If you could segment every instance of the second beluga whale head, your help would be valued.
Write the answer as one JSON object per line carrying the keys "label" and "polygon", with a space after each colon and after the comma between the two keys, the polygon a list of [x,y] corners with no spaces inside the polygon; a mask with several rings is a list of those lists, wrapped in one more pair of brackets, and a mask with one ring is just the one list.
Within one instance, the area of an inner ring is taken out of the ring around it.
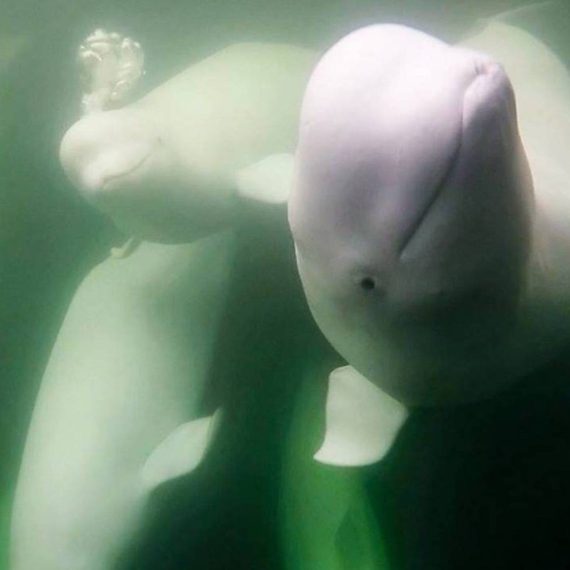
{"label": "second beluga whale head", "polygon": [[330,342],[353,367],[393,397],[409,405],[440,404],[473,400],[489,395],[513,379],[507,364],[519,307],[524,295],[532,242],[533,214],[532,180],[518,131],[515,99],[511,85],[502,67],[484,54],[448,45],[421,32],[395,25],[377,25],[358,30],[337,43],[319,62],[309,83],[303,105],[296,161],[296,180],[289,202],[289,219],[295,241],[299,271],[313,315]]}
{"label": "second beluga whale head", "polygon": [[272,187],[264,182],[273,178],[274,161],[265,162],[268,157],[291,151],[294,146],[298,116],[303,90],[316,57],[314,51],[288,44],[251,42],[230,45],[193,64],[136,100],[127,99],[122,93],[130,84],[134,85],[142,73],[142,48],[132,40],[99,30],[87,38],[80,50],[80,64],[87,79],[83,101],[84,115],[67,130],[60,145],[60,160],[67,177],[86,200],[109,217],[126,237],[164,243],[185,243],[234,227],[240,218],[244,203],[251,203],[252,188],[260,191],[263,200],[271,202]]}

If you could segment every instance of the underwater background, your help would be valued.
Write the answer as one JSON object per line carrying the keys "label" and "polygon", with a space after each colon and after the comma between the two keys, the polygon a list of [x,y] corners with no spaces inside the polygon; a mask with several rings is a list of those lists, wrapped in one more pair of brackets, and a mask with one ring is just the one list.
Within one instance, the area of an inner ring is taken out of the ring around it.
{"label": "underwater background", "polygon": [[[0,0],[0,570],[7,569],[9,511],[27,429],[44,367],[66,310],[81,279],[122,238],[110,222],[85,204],[65,178],[56,155],[62,135],[79,114],[80,91],[74,50],[93,29],[101,27],[134,37],[144,46],[147,72],[137,89],[143,94],[190,64],[225,46],[240,41],[284,42],[324,50],[350,30],[372,22],[398,22],[413,26],[453,42],[482,18],[527,3],[511,1],[365,0],[250,0],[168,1]],[[521,384],[520,388],[495,402],[473,405],[469,415],[462,409],[421,412],[406,426],[397,449],[378,470],[370,469],[360,521],[376,518],[382,528],[381,552],[366,554],[375,537],[364,544],[347,530],[344,538],[347,566],[316,557],[312,570],[376,568],[410,569],[506,568],[569,569],[570,489],[570,389],[567,384],[570,362],[563,356]],[[324,396],[324,383],[298,398],[304,376],[342,363],[317,332],[308,314],[296,275],[281,260],[293,255],[284,217],[277,215],[241,237],[236,273],[222,340],[224,361],[219,363],[221,383],[236,369],[248,369],[250,385],[232,388],[237,430],[220,438],[217,455],[233,467],[225,471],[211,467],[189,483],[183,479],[163,487],[153,499],[151,525],[144,530],[134,556],[124,562],[125,568],[186,568],[191,557],[195,568],[276,569],[295,566],[296,549],[312,549],[293,535],[290,551],[283,544],[288,522],[284,498],[292,505],[305,502],[287,488],[288,477],[283,461],[296,441],[310,449],[318,438],[318,419],[300,408]],[[555,2],[555,11],[543,20],[534,18],[528,25],[565,63],[569,63],[570,7]],[[324,505],[352,484],[324,470],[307,476],[308,495],[318,488]],[[318,546],[321,536],[306,534]]]}

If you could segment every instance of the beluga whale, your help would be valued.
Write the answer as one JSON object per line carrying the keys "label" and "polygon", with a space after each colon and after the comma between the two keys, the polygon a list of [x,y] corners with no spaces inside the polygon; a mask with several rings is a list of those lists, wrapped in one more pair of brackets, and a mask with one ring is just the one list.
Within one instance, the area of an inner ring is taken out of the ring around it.
{"label": "beluga whale", "polygon": [[304,96],[288,207],[299,272],[312,315],[331,344],[349,365],[331,373],[327,409],[327,434],[316,459],[339,465],[357,465],[376,462],[387,452],[412,407],[449,406],[491,398],[548,360],[570,340],[570,276],[566,268],[570,259],[567,110],[570,99],[570,78],[564,65],[541,41],[506,20],[489,20],[458,45],[451,45],[413,28],[390,24],[373,25],[351,32],[325,53],[314,70]]}
{"label": "beluga whale", "polygon": [[83,115],[64,135],[60,151],[61,165],[80,194],[113,221],[129,240],[86,274],[73,297],[47,363],[31,419],[16,490],[11,523],[10,570],[111,570],[130,554],[148,519],[147,506],[157,487],[195,471],[208,453],[224,410],[204,415],[203,402],[219,350],[218,344],[236,264],[236,221],[240,200],[250,204],[250,196],[260,192],[268,203],[274,202],[271,172],[280,170],[279,152],[292,150],[299,107],[314,55],[296,46],[253,44],[234,45],[191,67],[143,97],[132,102],[133,88],[143,73],[144,56],[138,41],[98,29],[79,48],[79,59],[84,76]]}
{"label": "beluga whale", "polygon": [[66,131],[60,144],[60,161],[69,179],[87,201],[112,219],[122,233],[135,239],[167,243],[187,242],[222,229],[235,221],[240,198],[263,186],[267,201],[272,201],[271,192],[280,193],[266,184],[267,173],[279,168],[279,154],[290,152],[294,146],[298,116],[303,90],[316,58],[315,52],[294,45],[263,43],[243,43],[230,45],[190,66],[134,101],[131,92],[143,73],[144,57],[139,43],[98,29],[84,41],[78,56],[84,73],[87,92],[82,99],[83,116]]}

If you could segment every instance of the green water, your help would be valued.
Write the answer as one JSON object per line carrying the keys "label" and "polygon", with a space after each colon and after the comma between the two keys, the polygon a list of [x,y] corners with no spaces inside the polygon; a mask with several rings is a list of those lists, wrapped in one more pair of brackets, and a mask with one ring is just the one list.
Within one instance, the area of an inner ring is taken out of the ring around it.
{"label": "green water", "polygon": [[[74,58],[76,45],[97,26],[123,32],[141,41],[147,55],[146,73],[138,89],[143,93],[188,65],[229,44],[242,41],[288,42],[321,51],[352,29],[371,22],[394,21],[412,25],[453,42],[480,18],[526,3],[518,1],[421,1],[258,0],[170,1],[1,0],[0,9],[0,405],[0,570],[7,569],[9,510],[27,430],[42,374],[61,321],[79,283],[93,265],[105,257],[110,247],[122,238],[109,221],[82,202],[61,171],[57,156],[58,142],[68,126],[78,118],[80,93]],[[303,442],[299,434],[316,431],[310,406],[304,409],[291,389],[284,401],[282,422],[271,437],[283,439],[279,452],[290,461],[283,466],[275,453],[264,468],[278,470],[284,481],[282,490],[270,490],[272,477],[266,473],[267,499],[288,501],[289,509],[281,503],[280,519],[285,529],[277,530],[266,543],[277,551],[259,560],[288,558],[292,570],[351,570],[388,569],[390,545],[399,541],[390,528],[381,529],[367,506],[360,481],[316,470],[299,459],[319,439],[315,434]],[[279,379],[300,387],[306,362],[335,362],[335,356],[321,345],[303,306],[296,282],[288,284],[296,291],[294,316],[303,322],[301,327],[283,307],[279,313],[271,302],[260,303],[255,316],[243,309],[243,318],[264,324],[267,336],[261,348],[243,343],[237,332],[230,336],[228,353],[250,366],[256,379],[270,370]],[[566,62],[568,58],[566,9],[558,7],[556,14],[530,18],[524,25],[542,38]],[[338,508],[353,511],[352,520],[341,533],[341,547],[328,535],[338,531],[318,524],[327,501],[338,501]],[[240,275],[238,289],[251,303],[256,298],[254,277]],[[424,540],[416,537],[401,548],[430,551]],[[314,352],[299,347],[298,338],[304,335],[316,344]],[[447,529],[432,529],[434,539],[444,550],[453,546],[437,537]],[[406,568],[440,568],[411,561]],[[255,524],[244,515],[244,524],[254,536]],[[251,410],[256,408],[255,397],[244,398]],[[428,483],[420,481],[417,494],[424,493]],[[432,504],[430,515],[436,520],[439,507]],[[412,442],[407,449],[422,454],[422,450]],[[278,298],[288,304],[289,288]],[[446,454],[434,443],[436,458]],[[279,318],[283,329],[272,333]],[[480,568],[494,567],[483,558]],[[258,425],[273,425],[267,417]],[[305,403],[320,396],[303,396]],[[172,508],[158,505],[161,514]],[[437,488],[442,498],[445,494],[441,484]],[[427,521],[418,534],[431,527]],[[425,480],[438,477],[430,471]],[[273,357],[277,345],[279,358]]]}

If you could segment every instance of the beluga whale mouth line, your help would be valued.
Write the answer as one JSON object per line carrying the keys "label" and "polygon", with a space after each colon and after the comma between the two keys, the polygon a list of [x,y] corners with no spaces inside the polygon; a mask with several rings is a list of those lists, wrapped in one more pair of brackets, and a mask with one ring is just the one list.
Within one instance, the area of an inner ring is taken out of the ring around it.
{"label": "beluga whale mouth line", "polygon": [[404,258],[408,247],[427,218],[438,200],[446,189],[446,184],[451,176],[455,167],[461,148],[461,139],[450,159],[447,169],[443,172],[439,181],[434,188],[433,194],[423,209],[419,214],[416,222],[412,224],[410,229],[403,239],[398,251],[398,258],[400,261]]}
{"label": "beluga whale mouth line", "polygon": [[121,172],[120,174],[116,174],[104,177],[101,186],[102,190],[109,190],[109,185],[128,176],[141,168],[144,164],[150,157],[153,153],[153,151],[150,151],[145,155],[137,162],[131,167],[125,171]]}
{"label": "beluga whale mouth line", "polygon": [[[398,252],[400,261],[405,255],[405,251],[428,216],[436,202],[444,191],[457,165],[458,160],[461,154],[463,143],[463,132],[458,141],[454,151],[450,157],[447,168],[442,173],[438,183],[434,186],[435,190],[431,198],[422,211],[418,216],[417,222],[413,224],[407,235],[404,238]],[[463,98],[463,104],[468,94],[481,80],[490,76],[490,68],[499,66],[496,63],[482,60],[477,58],[473,63],[474,69],[476,75],[466,89]],[[462,110],[460,122],[464,126],[465,119],[463,105]]]}

